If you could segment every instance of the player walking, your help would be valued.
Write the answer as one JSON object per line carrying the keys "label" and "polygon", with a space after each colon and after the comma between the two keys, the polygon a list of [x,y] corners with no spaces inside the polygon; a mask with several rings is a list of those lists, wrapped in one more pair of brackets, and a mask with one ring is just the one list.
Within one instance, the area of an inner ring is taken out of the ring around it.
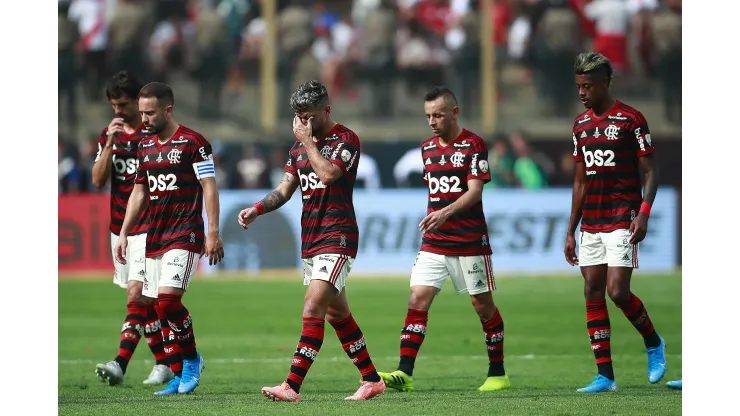
{"label": "player walking", "polygon": [[168,365],[168,360],[164,350],[160,324],[152,299],[141,295],[145,274],[145,241],[149,221],[145,213],[133,223],[127,237],[128,248],[126,253],[129,263],[124,265],[115,260],[114,248],[119,236],[129,197],[133,189],[137,165],[136,153],[139,143],[146,135],[138,108],[137,97],[141,87],[141,83],[125,71],[121,71],[108,81],[106,95],[115,113],[115,117],[107,128],[103,129],[98,140],[98,151],[92,171],[93,185],[101,189],[111,176],[110,207],[111,252],[114,258],[114,283],[127,290],[127,315],[122,328],[118,353],[114,360],[104,364],[96,364],[96,374],[110,385],[122,384],[127,367],[143,334],[156,360],[154,367],[144,384],[159,384],[168,382],[175,376]]}
{"label": "player walking", "polygon": [[386,387],[377,372],[370,357],[364,336],[351,313],[346,294],[345,283],[357,253],[359,233],[354,211],[352,196],[360,155],[360,140],[353,131],[331,119],[328,93],[324,85],[315,80],[299,86],[291,97],[291,106],[296,114],[293,123],[293,130],[297,139],[290,151],[282,182],[261,201],[239,213],[238,222],[245,229],[260,215],[276,210],[288,201],[300,184],[303,203],[301,220],[302,228],[302,256],[304,264],[304,285],[308,286],[304,302],[302,332],[287,379],[276,387],[262,387],[261,393],[270,400],[300,402],[300,388],[323,343],[325,319],[332,325],[345,351],[362,375],[361,387],[345,400],[367,400],[381,395]]}
{"label": "player walking", "polygon": [[[588,393],[617,390],[612,364],[610,345],[611,328],[605,297],[607,293],[643,337],[648,357],[648,379],[652,384],[660,381],[666,371],[665,342],[657,333],[642,301],[630,291],[630,282],[633,270],[638,267],[638,243],[646,237],[651,206],[657,193],[658,169],[648,124],[640,111],[612,98],[609,89],[612,77],[612,67],[610,61],[600,53],[589,52],[578,55],[574,66],[576,85],[582,102],[588,110],[575,119],[573,127],[574,159],[576,164],[571,213],[564,251],[567,262],[573,266],[579,265],[584,278],[587,324],[591,345],[599,372],[593,382],[577,391]],[[576,257],[576,229],[580,221],[579,252]]]}
{"label": "player walking", "polygon": [[401,391],[412,391],[414,387],[412,378],[416,357],[426,335],[428,312],[435,297],[449,275],[458,294],[468,293],[482,323],[489,360],[488,377],[478,391],[494,391],[510,388],[510,381],[504,370],[504,323],[492,295],[495,286],[487,228],[481,198],[484,183],[490,181],[487,147],[482,138],[458,125],[459,108],[454,94],[448,88],[436,87],[425,96],[425,113],[434,137],[421,144],[421,154],[424,165],[424,180],[429,188],[427,216],[420,222],[420,230],[423,234],[422,244],[411,273],[407,316],[401,332],[400,361],[397,370],[390,373],[379,373],[388,386]]}
{"label": "player walking", "polygon": [[[191,315],[181,300],[195,272],[201,253],[209,257],[209,264],[217,264],[224,256],[222,240],[219,235],[219,201],[210,143],[198,132],[176,123],[173,117],[174,95],[169,86],[161,83],[149,83],[142,88],[138,96],[138,105],[145,128],[154,135],[140,142],[137,155],[139,163],[134,187],[116,248],[116,257],[120,263],[126,263],[127,234],[149,199],[147,210],[150,221],[146,242],[146,277],[143,287],[143,295],[154,299],[158,315],[163,324],[162,331],[165,342],[179,345],[179,352],[165,346],[172,363],[182,362],[182,372],[177,372],[164,389],[154,394],[161,395],[192,392],[198,385],[203,367],[203,359],[197,351]],[[204,199],[208,218],[208,236],[205,235],[202,213]]]}

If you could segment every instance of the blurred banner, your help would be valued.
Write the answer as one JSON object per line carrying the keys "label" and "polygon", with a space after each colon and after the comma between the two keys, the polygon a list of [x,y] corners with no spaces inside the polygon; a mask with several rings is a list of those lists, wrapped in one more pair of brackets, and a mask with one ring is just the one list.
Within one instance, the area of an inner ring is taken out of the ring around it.
{"label": "blurred banner", "polygon": [[109,193],[96,193],[94,194],[61,194],[59,198],[58,215],[58,260],[60,272],[95,271],[110,271],[112,277],[113,272],[112,255],[110,245],[110,222]]}
{"label": "blurred banner", "polygon": [[[563,188],[536,191],[508,190],[485,191],[483,201],[489,229],[495,271],[510,274],[577,272],[567,265],[563,257],[563,244],[570,212],[571,190]],[[260,217],[245,231],[236,222],[240,210],[263,198],[267,190],[220,191],[221,231],[225,246],[226,258],[217,266],[208,266],[205,258],[201,263],[201,271],[206,274],[221,271],[241,271],[254,274],[260,270],[303,267],[300,257],[300,229],[301,199],[295,196],[280,210]],[[356,190],[354,198],[360,233],[360,250],[352,271],[359,274],[391,274],[408,275],[420,245],[419,221],[425,216],[427,191],[419,189],[372,191]],[[107,194],[72,194],[59,196],[59,272],[112,271],[109,231],[109,202]],[[679,230],[677,193],[672,189],[661,187],[652,210],[648,236],[640,247],[640,268],[647,271],[673,271],[678,264]]]}
{"label": "blurred banner", "polygon": [[[563,246],[570,213],[571,189],[548,189],[534,192],[519,190],[500,190],[485,192],[483,201],[489,229],[495,271],[510,274],[577,272],[566,263],[563,254]],[[351,272],[361,274],[391,274],[408,275],[420,245],[419,223],[426,213],[427,191],[415,189],[397,190],[355,191],[354,199],[356,214],[360,230],[359,254]],[[225,246],[226,257],[220,265],[213,267],[201,263],[203,273],[212,273],[222,270],[241,270],[254,273],[266,269],[303,267],[300,257],[300,198],[295,197],[279,210],[260,217],[245,231],[238,226],[236,218],[239,211],[262,199],[268,190],[249,191],[224,191],[220,193],[221,217],[221,230]],[[673,271],[678,263],[679,233],[677,194],[672,188],[661,188],[652,209],[648,237],[640,246],[640,270],[655,272]]]}

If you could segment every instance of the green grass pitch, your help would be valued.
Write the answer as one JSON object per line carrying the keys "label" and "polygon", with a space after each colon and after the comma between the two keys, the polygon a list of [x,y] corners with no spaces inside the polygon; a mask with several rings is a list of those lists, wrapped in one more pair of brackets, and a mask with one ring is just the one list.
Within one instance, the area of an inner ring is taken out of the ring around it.
{"label": "green grass pitch", "polygon": [[[596,370],[586,330],[582,280],[576,273],[567,277],[500,278],[495,298],[505,322],[505,367],[513,385],[510,390],[486,394],[475,390],[485,380],[487,361],[482,329],[468,297],[455,295],[449,281],[430,310],[428,330],[415,370],[415,391],[407,394],[388,389],[382,397],[368,402],[343,402],[359,386],[360,375],[344,353],[331,327],[327,323],[324,345],[303,386],[301,403],[268,402],[259,393],[261,386],[278,384],[285,378],[300,331],[304,289],[301,279],[247,280],[195,278],[184,302],[193,315],[197,344],[207,364],[199,387],[193,395],[153,397],[153,388],[141,384],[154,362],[143,339],[129,366],[124,385],[112,387],[102,384],[94,374],[94,364],[111,360],[117,351],[119,333],[125,313],[125,292],[108,281],[59,281],[58,404],[59,415],[275,415],[467,415],[488,414],[511,415],[681,415],[682,393],[665,388],[665,381],[681,378],[681,275],[649,276],[636,273],[632,290],[643,300],[656,327],[667,343],[667,373],[663,381],[653,386],[647,381],[646,354],[641,338],[615,305],[609,303],[612,328],[612,351],[619,392],[586,395],[574,391],[590,382]],[[348,294],[355,318],[365,334],[373,361],[381,372],[396,369],[400,331],[405,315],[409,280],[349,277]]]}

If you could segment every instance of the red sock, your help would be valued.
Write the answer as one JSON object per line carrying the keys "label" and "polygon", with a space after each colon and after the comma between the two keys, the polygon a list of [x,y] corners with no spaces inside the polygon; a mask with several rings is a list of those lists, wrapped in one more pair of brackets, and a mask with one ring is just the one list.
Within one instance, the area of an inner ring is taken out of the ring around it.
{"label": "red sock", "polygon": [[182,358],[179,345],[174,332],[171,329],[167,320],[165,311],[160,304],[159,299],[155,299],[155,307],[160,321],[160,325],[162,333],[164,351],[167,356],[170,368],[177,376],[181,376],[183,367]]}
{"label": "red sock", "polygon": [[168,294],[159,294],[159,307],[164,310],[170,328],[174,333],[180,348],[183,359],[190,360],[194,360],[197,356],[195,338],[193,330],[193,323],[190,313],[182,303],[181,296]]}
{"label": "red sock", "polygon": [[295,352],[289,374],[286,381],[290,385],[292,389],[298,393],[305,377],[308,371],[316,358],[323,343],[324,335],[324,328],[325,324],[324,319],[317,318],[303,317],[303,326],[300,339]]}
{"label": "red sock", "polygon": [[501,376],[505,375],[503,360],[504,360],[504,322],[497,307],[493,317],[490,321],[481,321],[485,335],[485,339],[489,360],[489,364],[488,377]]}
{"label": "red sock", "polygon": [[360,372],[364,381],[379,382],[380,378],[372,361],[368,352],[364,335],[351,314],[346,318],[331,324],[334,328],[344,350]]}
{"label": "red sock", "polygon": [[625,305],[621,305],[617,304],[627,318],[643,337],[646,347],[654,347],[660,345],[660,339],[655,330],[652,322],[641,300],[631,292]]}
{"label": "red sock", "polygon": [[127,316],[123,325],[120,337],[119,349],[115,361],[118,362],[124,374],[128,364],[133,355],[138,344],[141,338],[144,334],[144,327],[147,315],[147,308],[145,304],[138,302],[129,302],[127,305]]}
{"label": "red sock", "polygon": [[406,319],[401,333],[400,342],[400,360],[398,369],[412,377],[417,355],[425,337],[428,318],[428,311],[424,310],[408,309]]}
{"label": "red sock", "polygon": [[154,303],[148,308],[147,320],[144,331],[147,343],[156,360],[156,364],[160,365],[164,365],[168,364],[167,356],[164,350],[163,340],[161,326]]}
{"label": "red sock", "polygon": [[605,299],[600,301],[586,301],[586,308],[587,327],[592,349],[599,373],[600,374],[612,380],[614,379],[610,346],[610,321],[607,307]]}

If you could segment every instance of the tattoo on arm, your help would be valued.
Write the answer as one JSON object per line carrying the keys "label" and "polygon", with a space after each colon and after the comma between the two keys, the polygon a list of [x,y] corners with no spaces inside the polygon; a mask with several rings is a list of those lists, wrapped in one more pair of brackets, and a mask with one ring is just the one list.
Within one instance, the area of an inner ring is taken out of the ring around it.
{"label": "tattoo on arm", "polygon": [[282,193],[277,190],[274,190],[269,193],[266,196],[261,202],[264,208],[264,212],[267,213],[276,210],[287,202],[287,200]]}

